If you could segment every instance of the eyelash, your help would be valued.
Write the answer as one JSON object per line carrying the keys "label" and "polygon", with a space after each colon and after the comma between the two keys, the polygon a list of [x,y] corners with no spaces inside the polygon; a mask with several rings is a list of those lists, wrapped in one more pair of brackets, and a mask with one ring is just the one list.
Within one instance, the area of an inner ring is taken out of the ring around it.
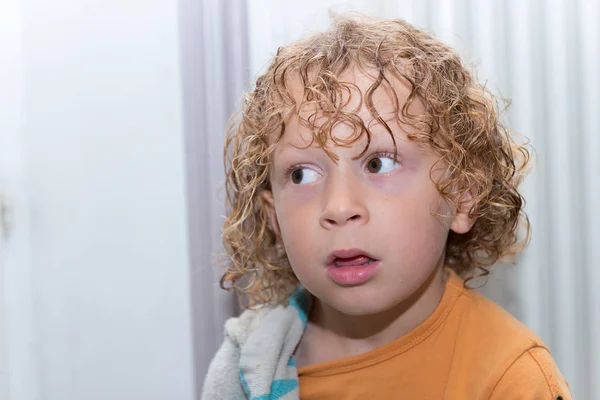
{"label": "eyelash", "polygon": [[[384,157],[392,159],[396,163],[400,164],[402,162],[401,161],[398,155],[391,152],[378,152],[371,154],[367,159],[366,157],[367,164],[372,158],[379,157]],[[294,164],[287,168],[284,175],[288,179],[294,171],[300,168],[306,167],[301,164]]]}
{"label": "eyelash", "polygon": [[284,176],[287,178],[289,178],[294,171],[298,169],[303,167],[304,166],[297,164],[293,164],[295,165],[292,165],[285,170]]}
{"label": "eyelash", "polygon": [[391,159],[395,162],[393,163],[401,164],[401,162],[400,158],[396,152],[396,154],[389,152],[377,152],[372,154],[366,159],[368,163],[372,158],[383,157]]}

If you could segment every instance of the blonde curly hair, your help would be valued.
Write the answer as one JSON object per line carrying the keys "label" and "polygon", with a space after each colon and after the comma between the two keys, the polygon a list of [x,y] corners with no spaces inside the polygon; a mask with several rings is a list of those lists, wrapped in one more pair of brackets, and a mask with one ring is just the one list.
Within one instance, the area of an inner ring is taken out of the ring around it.
{"label": "blonde curly hair", "polygon": [[[253,91],[246,94],[237,119],[232,120],[225,144],[226,191],[228,212],[222,233],[228,264],[221,280],[221,288],[237,292],[245,307],[283,303],[298,284],[283,247],[269,226],[262,192],[271,189],[269,180],[270,156],[284,132],[286,118],[307,104],[314,105],[320,116],[325,116],[326,123],[316,124],[316,113],[300,121],[314,130],[314,141],[323,146],[331,137],[331,128],[341,121],[351,123],[360,134],[353,136],[354,141],[364,134],[370,139],[369,130],[354,111],[345,109],[344,95],[358,87],[338,78],[352,66],[375,72],[372,85],[364,94],[364,103],[372,116],[394,136],[373,105],[372,97],[377,88],[391,88],[389,77],[400,78],[410,85],[410,94],[401,108],[396,96],[395,107],[398,120],[414,127],[417,132],[408,135],[409,140],[429,145],[436,151],[446,169],[444,178],[434,183],[443,198],[460,208],[466,191],[472,195],[473,205],[469,213],[476,220],[471,230],[463,235],[450,232],[446,243],[445,265],[464,277],[473,278],[478,270],[489,273],[487,268],[499,260],[517,253],[528,241],[530,229],[527,217],[523,211],[524,199],[517,190],[530,158],[526,145],[519,145],[511,137],[509,129],[500,122],[499,98],[475,81],[453,49],[404,21],[348,16],[335,19],[330,29],[279,49],[266,70],[257,80]],[[303,86],[303,96],[300,102],[291,94],[292,77]],[[410,113],[409,106],[420,101],[424,114]]]}

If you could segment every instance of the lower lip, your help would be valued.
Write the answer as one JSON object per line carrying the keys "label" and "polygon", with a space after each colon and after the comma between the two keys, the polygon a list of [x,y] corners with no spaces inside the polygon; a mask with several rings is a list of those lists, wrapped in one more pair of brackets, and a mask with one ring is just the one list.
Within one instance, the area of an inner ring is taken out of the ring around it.
{"label": "lower lip", "polygon": [[375,275],[380,264],[380,261],[373,261],[372,263],[365,265],[348,266],[338,267],[331,265],[327,266],[327,270],[330,277],[333,281],[341,285],[358,285],[366,282],[372,278]]}

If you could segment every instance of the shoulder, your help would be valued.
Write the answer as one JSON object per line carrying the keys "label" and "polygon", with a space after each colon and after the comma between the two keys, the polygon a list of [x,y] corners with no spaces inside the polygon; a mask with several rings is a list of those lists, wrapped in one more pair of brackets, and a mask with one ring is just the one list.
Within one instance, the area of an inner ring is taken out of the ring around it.
{"label": "shoulder", "polygon": [[456,325],[457,335],[456,341],[461,367],[470,370],[470,377],[484,384],[487,398],[493,393],[496,398],[558,398],[569,399],[570,395],[566,381],[560,372],[549,350],[542,340],[524,324],[498,305],[476,291],[463,288],[461,281],[454,281],[455,289],[459,294],[452,314]]}
{"label": "shoulder", "polygon": [[567,382],[560,372],[550,353],[546,348],[539,347],[529,349],[516,359],[504,373],[492,391],[490,399],[522,398],[533,399],[548,399],[569,400],[572,398]]}
{"label": "shoulder", "polygon": [[529,348],[538,347],[546,347],[539,337],[523,323],[494,302],[472,289],[463,288],[461,281],[456,280],[450,283],[458,294],[455,306],[451,314],[458,326],[460,336],[478,349],[487,349],[494,348],[503,353],[512,352],[519,355]]}

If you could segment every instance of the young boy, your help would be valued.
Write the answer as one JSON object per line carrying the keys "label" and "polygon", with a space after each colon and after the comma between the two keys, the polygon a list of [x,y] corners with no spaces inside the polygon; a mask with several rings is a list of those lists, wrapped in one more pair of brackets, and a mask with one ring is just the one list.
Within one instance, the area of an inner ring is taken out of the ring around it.
{"label": "young boy", "polygon": [[205,399],[571,399],[569,388],[546,346],[527,328],[496,305],[469,288],[468,281],[488,273],[488,267],[526,242],[529,228],[517,187],[529,157],[527,149],[514,143],[499,120],[495,97],[475,82],[452,49],[404,22],[362,18],[337,20],[331,29],[280,49],[252,92],[246,96],[240,119],[227,139],[227,190],[230,209],[222,232],[230,263],[220,283],[238,292],[249,310],[225,324],[225,340],[211,364],[201,398]]}

